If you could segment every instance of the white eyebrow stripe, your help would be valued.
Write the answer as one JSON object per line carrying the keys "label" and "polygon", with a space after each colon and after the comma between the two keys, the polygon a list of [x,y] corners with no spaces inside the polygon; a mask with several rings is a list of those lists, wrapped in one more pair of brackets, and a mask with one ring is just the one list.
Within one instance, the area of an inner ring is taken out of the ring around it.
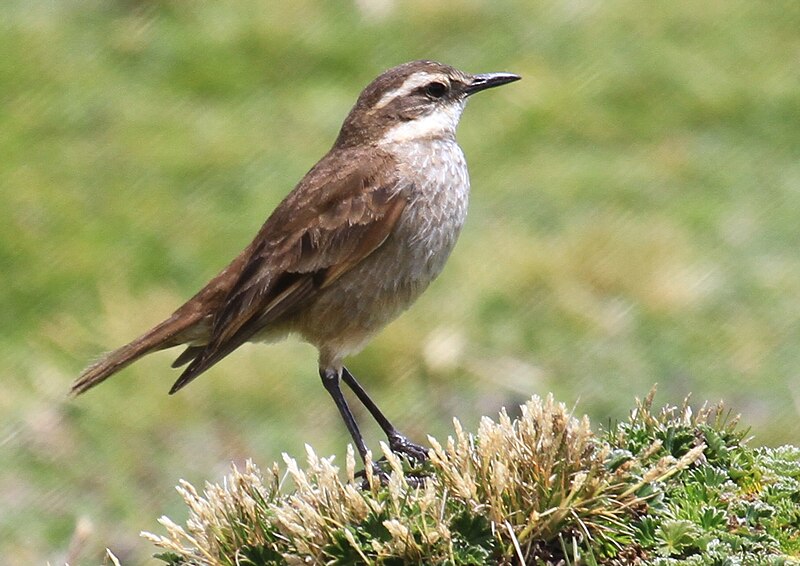
{"label": "white eyebrow stripe", "polygon": [[379,109],[384,107],[397,97],[408,94],[420,87],[433,81],[438,81],[448,85],[449,82],[444,75],[437,73],[433,74],[424,72],[417,72],[407,78],[400,87],[388,92],[382,96],[380,100],[374,105],[373,109]]}

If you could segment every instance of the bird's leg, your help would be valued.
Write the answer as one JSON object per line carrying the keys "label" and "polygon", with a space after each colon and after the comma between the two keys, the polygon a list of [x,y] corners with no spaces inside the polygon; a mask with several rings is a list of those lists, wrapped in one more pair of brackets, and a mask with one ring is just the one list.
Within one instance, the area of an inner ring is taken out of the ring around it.
{"label": "bird's leg", "polygon": [[[377,422],[386,435],[389,442],[390,449],[395,453],[402,454],[415,461],[420,462],[427,460],[428,456],[428,450],[424,447],[412,442],[395,428],[378,407],[346,367],[343,367],[341,378],[351,389]],[[337,390],[338,388],[338,378],[337,380]]]}
{"label": "bird's leg", "polygon": [[366,466],[367,449],[354,417],[340,389],[340,374],[336,369],[330,368],[320,368],[319,373],[325,388],[332,397],[351,436],[361,457],[362,461]]}
{"label": "bird's leg", "polygon": [[[367,467],[367,449],[354,417],[340,389],[340,374],[336,369],[330,368],[320,369],[319,373],[324,386],[333,399],[357,448],[364,466]],[[372,468],[374,476],[378,478],[382,484],[388,481],[388,475],[374,462],[372,462]],[[365,489],[369,487],[367,483],[366,476],[362,471],[356,476],[363,475],[364,479],[362,486]]]}

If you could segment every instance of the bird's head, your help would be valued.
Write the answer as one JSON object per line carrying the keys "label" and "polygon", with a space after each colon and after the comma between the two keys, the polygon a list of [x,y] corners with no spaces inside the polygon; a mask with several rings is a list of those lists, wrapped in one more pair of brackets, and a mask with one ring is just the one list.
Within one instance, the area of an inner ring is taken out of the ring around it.
{"label": "bird's head", "polygon": [[493,73],[470,75],[447,65],[431,61],[412,61],[385,71],[364,89],[345,121],[336,142],[336,146],[349,146],[367,143],[391,143],[440,138],[452,138],[468,97],[477,92],[521,79],[518,75],[507,73]]}

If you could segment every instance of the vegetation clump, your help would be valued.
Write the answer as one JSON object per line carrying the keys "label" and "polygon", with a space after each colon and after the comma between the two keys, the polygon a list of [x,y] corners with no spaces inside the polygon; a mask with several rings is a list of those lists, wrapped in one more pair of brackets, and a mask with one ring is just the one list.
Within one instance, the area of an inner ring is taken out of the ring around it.
{"label": "vegetation clump", "polygon": [[[430,461],[421,469],[412,469],[383,446],[387,481],[379,481],[368,465],[363,488],[356,478],[354,453],[349,449],[343,479],[332,458],[319,458],[309,446],[305,470],[286,455],[284,470],[276,464],[264,474],[250,461],[243,470],[235,468],[221,484],[208,484],[202,494],[185,481],[178,488],[190,511],[185,527],[162,517],[167,535],[143,534],[164,551],[157,556],[169,565],[244,564],[588,564],[669,566],[675,564],[798,564],[800,556],[800,447],[750,449],[736,421],[721,405],[693,411],[688,403],[653,411],[653,392],[632,411],[628,420],[595,434],[587,418],[576,419],[563,404],[533,396],[514,420],[503,410],[497,420],[483,418],[476,434],[468,434],[456,420],[454,435],[443,444],[431,437]],[[413,481],[423,473],[425,481]]]}

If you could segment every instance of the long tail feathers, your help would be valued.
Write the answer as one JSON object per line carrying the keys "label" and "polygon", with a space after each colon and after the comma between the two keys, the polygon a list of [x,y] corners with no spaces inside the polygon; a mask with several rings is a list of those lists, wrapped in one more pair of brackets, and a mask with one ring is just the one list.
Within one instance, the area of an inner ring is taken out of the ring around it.
{"label": "long tail feathers", "polygon": [[86,368],[73,384],[71,389],[72,395],[78,395],[90,389],[143,356],[152,352],[179,344],[180,340],[175,341],[177,336],[199,321],[203,317],[198,313],[185,313],[176,313],[135,340],[107,354],[90,366]]}

